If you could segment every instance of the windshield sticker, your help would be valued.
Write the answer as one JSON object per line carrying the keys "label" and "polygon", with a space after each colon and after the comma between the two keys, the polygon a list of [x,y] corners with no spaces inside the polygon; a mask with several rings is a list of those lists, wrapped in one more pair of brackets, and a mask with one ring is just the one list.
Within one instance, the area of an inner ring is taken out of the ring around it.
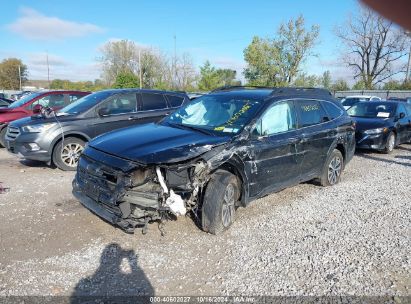
{"label": "windshield sticker", "polygon": [[251,107],[249,104],[250,103],[247,103],[225,123],[225,125],[217,127],[214,128],[215,131],[224,131],[225,128],[226,130],[226,126],[232,125],[241,115],[248,111]]}
{"label": "windshield sticker", "polygon": [[319,110],[319,105],[308,105],[300,107],[302,108],[304,112],[314,111]]}
{"label": "windshield sticker", "polygon": [[390,113],[386,112],[378,112],[377,115],[377,117],[388,118],[390,115]]}

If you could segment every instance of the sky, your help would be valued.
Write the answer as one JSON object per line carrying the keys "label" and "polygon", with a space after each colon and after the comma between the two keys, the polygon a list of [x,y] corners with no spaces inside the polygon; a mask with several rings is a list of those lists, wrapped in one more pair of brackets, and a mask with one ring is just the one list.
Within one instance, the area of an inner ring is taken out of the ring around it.
{"label": "sky", "polygon": [[286,1],[262,0],[209,0],[205,1],[167,0],[104,1],[86,0],[55,1],[49,0],[24,0],[8,1],[2,0],[0,4],[2,15],[0,19],[0,60],[11,57],[21,58],[28,67],[30,79],[47,79],[46,53],[49,57],[50,79],[91,80],[100,78],[101,70],[98,61],[101,46],[110,40],[125,39],[131,40],[138,44],[158,48],[170,55],[174,54],[174,35],[176,39],[176,49],[178,54],[189,52],[197,68],[207,60],[217,67],[236,69],[239,79],[244,78],[241,74],[244,67],[243,51],[250,43],[253,36],[267,37],[274,36],[280,24],[303,14],[307,27],[317,23],[320,27],[319,41],[314,50],[316,56],[310,58],[304,63],[303,70],[309,74],[321,75],[325,70],[330,70],[334,79],[341,78],[347,79],[351,73],[339,62],[340,45],[334,34],[335,27],[344,23],[348,15],[358,10],[358,2],[353,0],[330,1],[322,0],[290,0]]}

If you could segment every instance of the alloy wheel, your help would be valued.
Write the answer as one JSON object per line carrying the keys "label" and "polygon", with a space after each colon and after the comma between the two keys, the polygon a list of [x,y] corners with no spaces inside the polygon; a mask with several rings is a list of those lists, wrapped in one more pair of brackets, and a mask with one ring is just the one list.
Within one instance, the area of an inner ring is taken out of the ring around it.
{"label": "alloy wheel", "polygon": [[332,185],[336,184],[341,173],[342,169],[342,162],[339,156],[334,156],[330,162],[328,168],[328,181],[330,185]]}
{"label": "alloy wheel", "polygon": [[235,190],[233,185],[229,183],[225,191],[223,204],[222,205],[222,222],[224,227],[228,227],[233,221],[234,220],[235,206]]}
{"label": "alloy wheel", "polygon": [[395,137],[394,135],[390,135],[389,139],[388,140],[388,150],[389,152],[393,151],[395,144]]}
{"label": "alloy wheel", "polygon": [[72,143],[65,145],[62,149],[61,154],[61,158],[65,165],[69,166],[70,167],[76,167],[79,158],[84,149],[85,148],[81,145],[77,143]]}

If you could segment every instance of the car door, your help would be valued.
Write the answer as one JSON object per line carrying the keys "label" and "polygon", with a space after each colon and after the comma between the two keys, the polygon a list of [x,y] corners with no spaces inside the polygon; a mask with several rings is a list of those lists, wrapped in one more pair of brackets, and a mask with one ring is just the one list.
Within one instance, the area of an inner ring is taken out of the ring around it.
{"label": "car door", "polygon": [[139,96],[139,110],[138,114],[136,118],[139,124],[149,123],[158,121],[162,118],[170,113],[171,109],[169,108],[166,100],[164,94],[160,93],[148,92],[142,92]]}
{"label": "car door", "polygon": [[124,93],[117,94],[111,97],[96,108],[96,114],[97,118],[93,120],[93,127],[95,136],[117,129],[127,127],[132,125],[136,122],[135,118],[137,114],[137,97],[135,92],[130,92]]}
{"label": "car door", "polygon": [[294,109],[292,101],[281,101],[273,104],[265,111],[257,122],[254,130],[252,133],[248,148],[253,156],[245,161],[245,169],[250,176],[250,185],[249,192],[251,197],[255,197],[284,188],[298,181],[300,161],[296,148],[297,143],[299,139],[296,127],[296,122]]}
{"label": "car door", "polygon": [[[398,103],[396,111],[395,118],[397,120],[396,124],[397,134],[397,143],[399,144],[410,141],[409,140],[410,134],[410,121],[411,119],[406,108],[404,104],[400,103]],[[400,118],[402,114],[404,117]]]}
{"label": "car door", "polygon": [[298,144],[297,149],[303,153],[300,172],[301,176],[301,180],[308,180],[318,176],[321,172],[328,155],[328,152],[335,138],[336,132],[334,123],[323,108],[320,100],[305,99],[303,100],[297,100],[295,103],[298,120],[297,124],[301,134],[301,140]]}

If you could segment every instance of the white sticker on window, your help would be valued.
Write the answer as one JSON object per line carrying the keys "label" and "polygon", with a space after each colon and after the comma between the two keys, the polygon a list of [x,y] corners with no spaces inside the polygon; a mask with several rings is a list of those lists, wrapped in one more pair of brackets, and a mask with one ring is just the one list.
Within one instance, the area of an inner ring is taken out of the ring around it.
{"label": "white sticker on window", "polygon": [[386,112],[378,112],[377,115],[377,117],[388,118],[390,115],[390,113]]}

